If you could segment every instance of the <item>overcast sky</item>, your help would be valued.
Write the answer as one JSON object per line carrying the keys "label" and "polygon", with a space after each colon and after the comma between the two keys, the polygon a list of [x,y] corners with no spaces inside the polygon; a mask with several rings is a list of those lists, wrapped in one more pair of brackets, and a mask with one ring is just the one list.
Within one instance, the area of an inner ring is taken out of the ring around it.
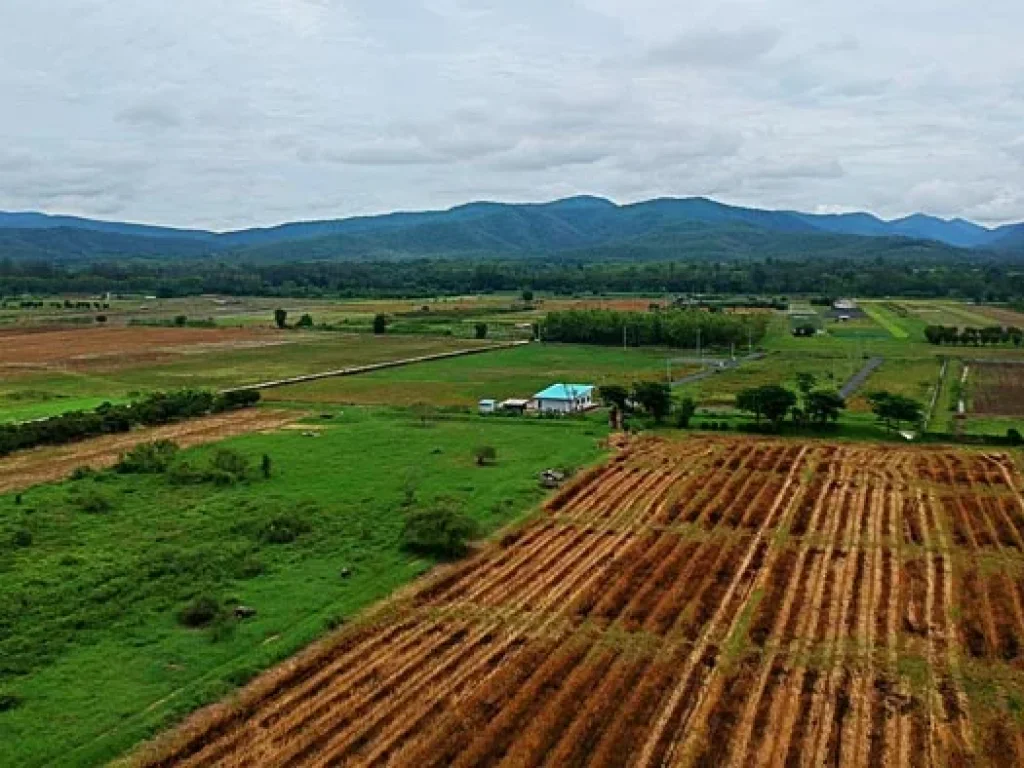
{"label": "overcast sky", "polygon": [[889,218],[918,210],[990,223],[1024,220],[1024,2],[1013,0],[415,0],[0,0],[0,210],[33,210],[218,229],[403,209],[439,208],[477,199],[536,201],[587,192],[626,202],[662,195],[705,195],[738,204],[820,211],[867,209]]}

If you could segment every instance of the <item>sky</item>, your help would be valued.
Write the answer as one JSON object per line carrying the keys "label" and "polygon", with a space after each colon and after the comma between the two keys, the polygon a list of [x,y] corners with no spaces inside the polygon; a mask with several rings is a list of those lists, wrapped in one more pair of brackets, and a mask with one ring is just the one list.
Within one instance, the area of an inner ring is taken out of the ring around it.
{"label": "sky", "polygon": [[34,210],[167,225],[223,229],[399,210],[444,208],[473,200],[538,201],[590,193],[624,203],[661,196],[706,196],[736,204],[817,212],[869,210],[889,219],[917,211],[993,224],[1024,220],[1024,3],[1014,0],[521,0],[2,0],[0,25],[0,210]]}

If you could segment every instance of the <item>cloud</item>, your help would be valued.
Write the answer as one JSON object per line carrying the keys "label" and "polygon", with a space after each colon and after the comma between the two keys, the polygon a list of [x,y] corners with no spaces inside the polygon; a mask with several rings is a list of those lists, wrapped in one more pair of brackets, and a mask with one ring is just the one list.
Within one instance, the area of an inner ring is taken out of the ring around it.
{"label": "cloud", "polygon": [[1024,68],[1015,31],[1024,27],[1024,3],[992,0],[981,15],[969,0],[918,1],[808,4],[799,0],[595,0],[503,2],[499,0],[255,0],[251,2],[51,0],[6,7],[0,31],[0,98],[7,107],[0,130],[0,209],[34,209],[223,229],[317,216],[329,217],[456,204],[476,199],[537,200],[584,191],[626,201],[654,195],[716,195],[726,200],[773,208],[870,210],[888,218],[913,212],[973,216],[990,223],[1024,218]]}
{"label": "cloud", "polygon": [[173,106],[153,102],[137,104],[122,110],[116,116],[116,120],[130,127],[140,129],[154,129],[161,130],[176,127],[181,124],[181,118]]}
{"label": "cloud", "polygon": [[781,30],[768,26],[756,26],[731,31],[713,30],[688,32],[667,43],[650,48],[643,59],[646,63],[655,66],[673,66],[723,68],[729,69],[745,67],[755,62],[773,50],[782,38]]}

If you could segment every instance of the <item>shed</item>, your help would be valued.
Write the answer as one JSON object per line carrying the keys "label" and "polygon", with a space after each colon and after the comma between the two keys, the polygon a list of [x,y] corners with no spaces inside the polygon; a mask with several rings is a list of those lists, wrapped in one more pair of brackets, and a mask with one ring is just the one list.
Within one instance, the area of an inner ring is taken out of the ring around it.
{"label": "shed", "polygon": [[499,409],[506,411],[516,411],[522,413],[528,408],[530,401],[526,399],[510,398],[503,401],[499,404]]}
{"label": "shed", "polygon": [[572,384],[554,384],[534,395],[533,400],[540,412],[548,412],[569,413],[582,411],[593,407],[593,394],[595,387],[590,385]]}
{"label": "shed", "polygon": [[493,399],[481,399],[478,404],[478,409],[480,414],[489,414],[494,413],[497,407],[497,402]]}

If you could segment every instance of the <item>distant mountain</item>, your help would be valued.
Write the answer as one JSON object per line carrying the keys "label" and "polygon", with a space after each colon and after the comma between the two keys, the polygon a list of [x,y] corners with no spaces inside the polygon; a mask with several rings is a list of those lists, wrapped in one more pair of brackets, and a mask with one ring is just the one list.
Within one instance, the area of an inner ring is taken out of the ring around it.
{"label": "distant mountain", "polygon": [[864,256],[923,253],[952,255],[958,249],[1024,251],[1024,224],[991,230],[961,219],[945,220],[919,214],[889,222],[867,213],[823,215],[730,206],[705,198],[664,198],[620,206],[603,198],[583,196],[536,204],[471,203],[443,211],[407,212],[333,220],[301,222],[222,233],[148,226],[33,213],[0,213],[0,257],[72,260],[129,257],[194,257],[216,255],[222,258],[265,261],[348,260],[423,257],[466,258],[471,257],[550,258],[554,257],[691,258],[739,258],[747,256],[837,254]]}

